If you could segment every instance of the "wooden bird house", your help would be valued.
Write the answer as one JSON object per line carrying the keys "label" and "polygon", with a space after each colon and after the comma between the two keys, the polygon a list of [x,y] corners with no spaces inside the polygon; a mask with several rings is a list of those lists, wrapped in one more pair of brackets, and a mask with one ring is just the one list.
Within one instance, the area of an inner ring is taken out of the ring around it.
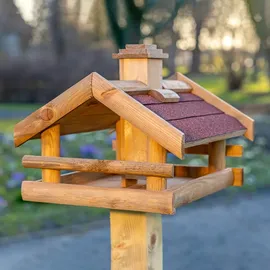
{"label": "wooden bird house", "polygon": [[[254,139],[254,123],[252,119],[180,73],[176,73],[175,78],[163,80],[162,75],[162,59],[169,57],[154,45],[128,45],[112,57],[120,60],[120,80],[108,80],[96,73],[92,73],[17,124],[14,133],[15,146],[19,146],[31,139],[41,139],[42,151],[41,156],[24,156],[22,161],[25,168],[42,168],[42,179],[38,181],[24,181],[22,185],[22,198],[27,201],[86,206],[107,208],[111,209],[110,215],[111,229],[111,269],[162,269],[162,231],[161,214],[173,215],[178,207],[233,185],[240,187],[243,183],[243,168],[226,168],[226,156],[241,157],[243,150],[241,145],[226,145],[226,139],[244,135],[249,141]],[[60,157],[60,136],[68,134],[97,131],[110,128],[116,128],[116,139],[114,143],[117,160],[98,160],[67,157]],[[187,154],[209,155],[209,165],[204,167],[196,167],[170,164],[166,163],[167,153],[171,153],[181,159]],[[75,172],[60,176],[60,170],[70,170]]]}

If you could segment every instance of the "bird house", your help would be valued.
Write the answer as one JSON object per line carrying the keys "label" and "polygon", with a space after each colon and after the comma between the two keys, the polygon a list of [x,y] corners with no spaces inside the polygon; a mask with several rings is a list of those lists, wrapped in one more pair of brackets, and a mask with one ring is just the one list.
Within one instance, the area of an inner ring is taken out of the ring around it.
{"label": "bird house", "polygon": [[[243,168],[226,168],[226,156],[241,157],[243,150],[241,145],[226,145],[226,139],[243,136],[250,140],[254,139],[254,121],[246,115],[180,73],[176,73],[173,79],[162,79],[162,59],[169,57],[154,45],[128,45],[112,57],[119,60],[120,80],[108,80],[97,73],[92,73],[17,124],[14,133],[15,146],[19,146],[31,139],[40,139],[42,148],[41,156],[24,156],[22,162],[26,168],[38,168],[42,170],[42,179],[37,181],[23,181],[22,186],[22,198],[27,201],[107,208],[111,209],[111,225],[112,269],[162,269],[162,230],[160,214],[174,215],[176,208],[233,185],[240,187],[243,183]],[[60,157],[60,136],[77,133],[92,132],[115,127],[116,137],[114,144],[116,152],[116,160],[100,160],[65,157]],[[204,167],[185,166],[165,163],[168,152],[183,160],[186,154],[209,155],[209,165]],[[60,170],[70,170],[74,173],[60,175]]]}

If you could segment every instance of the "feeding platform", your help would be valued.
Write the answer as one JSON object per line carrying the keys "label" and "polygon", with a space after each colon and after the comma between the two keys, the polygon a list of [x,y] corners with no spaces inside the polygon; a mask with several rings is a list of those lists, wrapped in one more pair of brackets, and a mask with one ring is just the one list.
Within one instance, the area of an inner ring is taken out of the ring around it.
{"label": "feeding platform", "polygon": [[[22,186],[22,198],[27,201],[107,208],[111,209],[110,216],[112,269],[162,269],[162,235],[161,214],[173,215],[178,207],[231,186],[241,186],[243,182],[243,168],[226,168],[226,157],[241,157],[243,153],[242,145],[226,145],[226,139],[243,136],[250,140],[254,140],[254,120],[180,73],[169,79],[162,79],[162,59],[169,57],[154,45],[142,45],[128,45],[113,57],[119,60],[119,80],[108,80],[94,72],[89,75],[17,124],[14,131],[15,146],[19,146],[32,139],[41,139],[41,156],[24,156],[22,162],[26,168],[38,168],[42,170],[42,179],[35,181],[23,181]],[[116,152],[116,160],[100,160],[65,157],[60,157],[60,135],[97,131],[112,128],[116,130],[116,139],[113,143],[113,147]],[[172,153],[180,159],[184,159],[185,155],[208,155],[208,166],[187,166],[166,163],[168,153]],[[60,170],[68,170],[72,173],[60,175]]]}

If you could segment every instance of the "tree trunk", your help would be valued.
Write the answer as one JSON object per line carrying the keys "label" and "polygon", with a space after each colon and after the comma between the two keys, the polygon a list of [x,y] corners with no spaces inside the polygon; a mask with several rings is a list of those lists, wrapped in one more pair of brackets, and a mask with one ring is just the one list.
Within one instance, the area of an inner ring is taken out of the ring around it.
{"label": "tree trunk", "polygon": [[260,47],[258,51],[256,53],[254,57],[254,68],[253,72],[251,76],[251,80],[254,82],[258,81],[259,67],[257,62],[259,57],[261,56],[262,51],[262,47],[260,44]]}
{"label": "tree trunk", "polygon": [[62,28],[61,13],[61,9],[60,5],[61,1],[56,0],[52,0],[50,4],[50,10],[49,25],[52,43],[53,49],[58,63],[65,54],[65,50],[66,51],[64,38]]}
{"label": "tree trunk", "polygon": [[200,69],[201,59],[200,60],[201,53],[199,47],[199,38],[201,30],[202,24],[202,22],[200,21],[198,22],[196,22],[195,39],[196,45],[195,44],[195,49],[193,50],[192,61],[190,72],[191,73],[196,73],[194,74],[200,73]]}
{"label": "tree trunk", "polygon": [[265,58],[268,64],[268,67],[267,72],[269,80],[270,80],[270,48],[266,48],[265,51]]}

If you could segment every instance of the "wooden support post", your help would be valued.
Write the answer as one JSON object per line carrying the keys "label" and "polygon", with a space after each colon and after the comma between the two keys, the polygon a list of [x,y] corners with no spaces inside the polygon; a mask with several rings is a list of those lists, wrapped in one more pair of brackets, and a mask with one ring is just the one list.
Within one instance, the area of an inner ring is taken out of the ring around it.
{"label": "wooden support post", "polygon": [[[60,155],[60,126],[59,124],[51,127],[42,132],[41,137],[41,148],[42,156],[50,156],[59,157]],[[45,182],[59,183],[60,181],[60,171],[58,170],[46,169],[42,169],[42,180]]]}
{"label": "wooden support post", "polygon": [[[126,269],[150,269],[161,270],[163,262],[162,239],[162,223],[160,214],[152,214],[116,211],[111,211],[110,217],[111,225],[111,270]],[[124,160],[156,162],[162,163],[166,161],[166,153],[165,149],[127,121],[121,118],[116,127],[117,139],[117,158]],[[152,89],[158,89],[162,88],[162,59],[150,59],[146,57],[140,59],[126,56],[127,58],[120,59],[120,80],[137,80],[142,82]],[[159,177],[147,177],[147,190],[163,190],[166,186],[166,179]],[[122,186],[127,187],[134,184],[134,180],[123,179]]]}
{"label": "wooden support post", "polygon": [[209,173],[212,173],[220,170],[225,169],[226,165],[226,141],[224,140],[220,141],[218,141],[210,143],[209,144],[209,150],[208,148],[209,156],[209,165],[208,163],[209,169]]}

